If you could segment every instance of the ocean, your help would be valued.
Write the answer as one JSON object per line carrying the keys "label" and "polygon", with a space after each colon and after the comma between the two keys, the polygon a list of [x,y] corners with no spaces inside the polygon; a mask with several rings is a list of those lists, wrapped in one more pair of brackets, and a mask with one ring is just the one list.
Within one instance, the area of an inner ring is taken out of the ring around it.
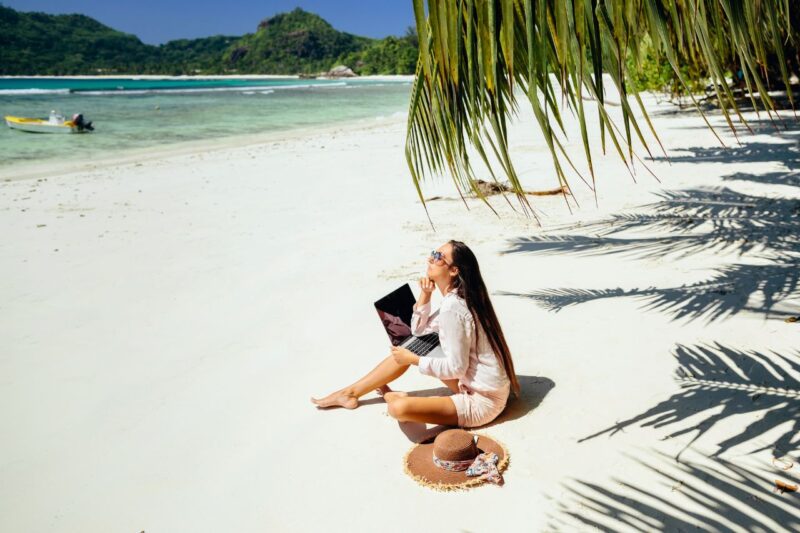
{"label": "ocean", "polygon": [[114,156],[119,152],[175,145],[189,141],[214,140],[388,117],[408,110],[411,81],[361,79],[325,80],[286,78],[255,79],[117,78],[90,79],[68,78],[0,78],[0,115],[46,118],[52,109],[68,117],[79,112],[96,127],[94,133],[77,135],[33,134],[12,130],[3,124],[0,128],[0,168],[24,162],[92,160]]}

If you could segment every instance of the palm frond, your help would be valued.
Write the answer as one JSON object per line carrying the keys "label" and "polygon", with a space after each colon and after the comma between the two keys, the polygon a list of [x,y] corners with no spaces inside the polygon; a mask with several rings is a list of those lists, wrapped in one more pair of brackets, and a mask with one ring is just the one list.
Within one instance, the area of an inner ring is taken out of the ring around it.
{"label": "palm frond", "polygon": [[[740,69],[754,107],[765,109],[771,118],[775,106],[768,92],[767,64],[772,54],[776,55],[781,79],[793,104],[784,48],[787,42],[795,42],[797,29],[789,12],[800,9],[799,0],[760,0],[756,2],[714,0],[412,0],[420,43],[418,66],[409,110],[406,157],[413,181],[424,204],[420,184],[427,176],[449,173],[459,193],[472,192],[487,202],[475,185],[476,173],[468,152],[473,148],[496,181],[495,165],[507,177],[525,213],[534,214],[523,189],[509,151],[508,121],[518,109],[518,97],[524,94],[551,155],[556,176],[566,196],[570,190],[567,168],[580,175],[565,147],[563,111],[570,110],[578,117],[583,150],[592,184],[580,176],[593,191],[596,180],[584,106],[585,95],[596,100],[601,149],[605,153],[608,140],[627,167],[638,157],[633,149],[636,142],[649,154],[650,149],[629,101],[632,97],[657,143],[661,145],[644,105],[629,81],[640,43],[647,38],[673,69],[676,80],[688,90],[689,83],[681,67],[689,64],[700,67],[714,87],[728,126],[736,133],[732,113],[746,125],[725,77],[728,69]],[[607,109],[603,73],[607,74],[620,96],[621,124],[615,123]]]}

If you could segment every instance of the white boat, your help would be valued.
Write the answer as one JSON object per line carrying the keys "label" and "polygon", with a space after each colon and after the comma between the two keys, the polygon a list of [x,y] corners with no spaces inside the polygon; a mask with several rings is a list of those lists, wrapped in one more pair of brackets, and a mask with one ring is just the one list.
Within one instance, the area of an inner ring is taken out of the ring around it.
{"label": "white boat", "polygon": [[92,123],[84,121],[83,116],[79,114],[74,115],[71,120],[65,120],[65,117],[52,111],[47,119],[10,116],[4,116],[6,123],[10,128],[31,133],[81,133],[93,131]]}

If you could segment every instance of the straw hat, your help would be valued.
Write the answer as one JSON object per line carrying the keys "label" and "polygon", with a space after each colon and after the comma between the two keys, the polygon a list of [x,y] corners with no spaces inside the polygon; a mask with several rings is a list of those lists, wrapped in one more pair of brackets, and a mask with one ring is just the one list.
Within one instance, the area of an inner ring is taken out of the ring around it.
{"label": "straw hat", "polygon": [[[487,482],[488,471],[493,470],[491,466],[482,469],[495,458],[490,454],[496,454],[497,460],[495,467],[500,475],[507,468],[509,461],[509,454],[505,447],[495,440],[484,435],[474,434],[461,429],[450,429],[439,434],[432,443],[415,445],[404,457],[405,472],[421,485],[438,490],[446,491],[465,489]],[[473,475],[483,472],[481,475]]]}

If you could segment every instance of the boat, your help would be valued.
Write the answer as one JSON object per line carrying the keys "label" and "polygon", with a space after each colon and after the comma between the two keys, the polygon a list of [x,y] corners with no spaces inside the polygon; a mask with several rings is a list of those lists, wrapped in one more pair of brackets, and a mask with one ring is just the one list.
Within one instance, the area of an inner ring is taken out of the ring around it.
{"label": "boat", "polygon": [[31,118],[11,116],[4,116],[6,123],[10,128],[25,132],[36,133],[81,133],[90,132],[94,130],[91,122],[86,122],[81,114],[73,115],[72,120],[67,120],[61,115],[52,110],[50,115],[47,119],[39,118]]}

